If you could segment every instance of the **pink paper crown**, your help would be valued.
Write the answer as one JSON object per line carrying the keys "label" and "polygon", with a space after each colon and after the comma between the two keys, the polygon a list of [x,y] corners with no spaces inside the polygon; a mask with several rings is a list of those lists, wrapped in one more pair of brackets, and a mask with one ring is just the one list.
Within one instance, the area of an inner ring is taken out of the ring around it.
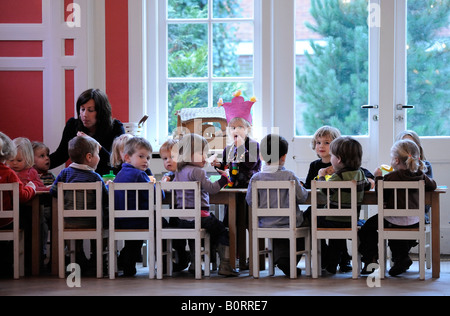
{"label": "pink paper crown", "polygon": [[255,97],[252,97],[249,101],[245,101],[241,94],[241,90],[239,90],[233,94],[234,97],[231,102],[224,103],[221,97],[218,102],[218,107],[223,106],[225,110],[226,118],[228,123],[233,119],[237,117],[242,118],[246,120],[252,125],[252,120],[251,109],[253,105],[257,101]]}

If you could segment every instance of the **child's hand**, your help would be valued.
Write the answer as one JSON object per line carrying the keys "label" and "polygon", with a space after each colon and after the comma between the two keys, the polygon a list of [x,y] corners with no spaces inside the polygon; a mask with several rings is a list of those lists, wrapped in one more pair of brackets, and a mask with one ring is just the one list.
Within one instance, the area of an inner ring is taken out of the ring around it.
{"label": "child's hand", "polygon": [[107,186],[109,186],[110,183],[114,183],[113,182],[112,180],[106,180],[108,181],[104,184]]}
{"label": "child's hand", "polygon": [[378,168],[373,172],[375,173],[373,173],[375,177],[381,177],[382,175],[382,170],[379,168]]}
{"label": "child's hand", "polygon": [[318,173],[319,177],[325,177],[327,175],[332,175],[334,173],[334,169],[333,166],[328,166],[330,167],[320,169]]}
{"label": "child's hand", "polygon": [[228,174],[225,170],[217,169],[218,168],[214,169],[222,176],[227,177],[228,179]]}
{"label": "child's hand", "polygon": [[26,186],[33,188],[33,189],[36,193],[36,187],[34,183],[30,181],[30,182],[27,183]]}
{"label": "child's hand", "polygon": [[81,137],[88,136],[83,132],[79,131],[78,133],[77,131],[77,136],[83,136]]}
{"label": "child's hand", "polygon": [[235,135],[234,139],[234,143],[237,148],[245,144],[245,138],[239,135]]}
{"label": "child's hand", "polygon": [[163,182],[170,182],[171,180],[172,179],[168,176],[163,176],[161,180]]}

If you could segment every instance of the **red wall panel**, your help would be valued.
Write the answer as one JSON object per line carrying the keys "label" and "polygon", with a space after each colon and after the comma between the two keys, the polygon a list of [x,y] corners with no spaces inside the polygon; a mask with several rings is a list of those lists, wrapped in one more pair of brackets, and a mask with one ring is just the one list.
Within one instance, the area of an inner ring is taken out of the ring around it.
{"label": "red wall panel", "polygon": [[128,71],[129,65],[128,56],[128,0],[105,0],[105,15],[106,69],[106,92],[112,107],[113,118],[114,117],[124,122],[129,122],[129,75]]}
{"label": "red wall panel", "polygon": [[0,0],[0,23],[42,23],[42,0]]}
{"label": "red wall panel", "polygon": [[0,41],[0,57],[42,57],[43,53],[43,48],[42,41]]}
{"label": "red wall panel", "polygon": [[[0,117],[0,130],[6,134],[12,139],[19,137],[26,137],[32,140],[43,141],[43,73],[40,71],[0,71],[0,94],[2,97],[0,101],[1,114]],[[46,115],[51,115],[51,113],[46,113]]]}

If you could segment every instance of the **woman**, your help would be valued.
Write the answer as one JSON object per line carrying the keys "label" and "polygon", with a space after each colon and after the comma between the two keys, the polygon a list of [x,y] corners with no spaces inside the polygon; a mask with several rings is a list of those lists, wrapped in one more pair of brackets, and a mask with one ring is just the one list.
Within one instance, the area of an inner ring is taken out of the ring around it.
{"label": "woman", "polygon": [[108,174],[110,170],[109,161],[112,144],[115,138],[125,133],[122,123],[118,120],[112,118],[111,106],[106,94],[102,91],[98,89],[89,89],[82,93],[79,97],[76,104],[77,118],[70,118],[67,122],[65,126],[60,144],[56,151],[50,155],[50,170],[64,163],[69,159],[68,150],[68,142],[79,133],[83,133],[92,137],[98,141],[101,146],[100,157],[100,161],[97,167],[96,172],[101,175]]}

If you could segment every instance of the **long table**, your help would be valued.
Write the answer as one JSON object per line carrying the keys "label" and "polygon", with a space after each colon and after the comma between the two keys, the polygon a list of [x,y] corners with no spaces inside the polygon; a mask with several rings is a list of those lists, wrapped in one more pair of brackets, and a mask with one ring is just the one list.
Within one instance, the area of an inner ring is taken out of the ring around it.
{"label": "long table", "polygon": [[[245,265],[246,253],[246,233],[247,223],[246,214],[236,212],[236,201],[239,195],[245,196],[247,189],[222,189],[218,194],[210,195],[210,203],[228,205],[230,244],[230,262],[235,269],[236,254],[239,253],[240,263],[240,268],[243,269]],[[432,274],[433,278],[440,278],[440,195],[446,193],[447,189],[438,189],[431,192],[426,192],[425,203],[431,206],[431,224],[432,246]],[[40,241],[39,195],[46,193],[39,193],[32,201],[33,214],[32,215],[32,234],[33,250],[32,261],[33,275],[38,274],[40,261],[39,257]],[[54,199],[52,215],[52,269],[53,273],[57,273],[57,237],[57,215],[55,199]],[[373,191],[366,191],[362,203],[364,205],[377,205],[377,194]],[[310,190],[307,199],[302,205],[310,205]],[[249,219],[247,224],[251,226],[251,219]],[[248,215],[251,216],[251,210]],[[238,240],[237,236],[241,237]],[[251,240],[251,233],[249,237]]]}

